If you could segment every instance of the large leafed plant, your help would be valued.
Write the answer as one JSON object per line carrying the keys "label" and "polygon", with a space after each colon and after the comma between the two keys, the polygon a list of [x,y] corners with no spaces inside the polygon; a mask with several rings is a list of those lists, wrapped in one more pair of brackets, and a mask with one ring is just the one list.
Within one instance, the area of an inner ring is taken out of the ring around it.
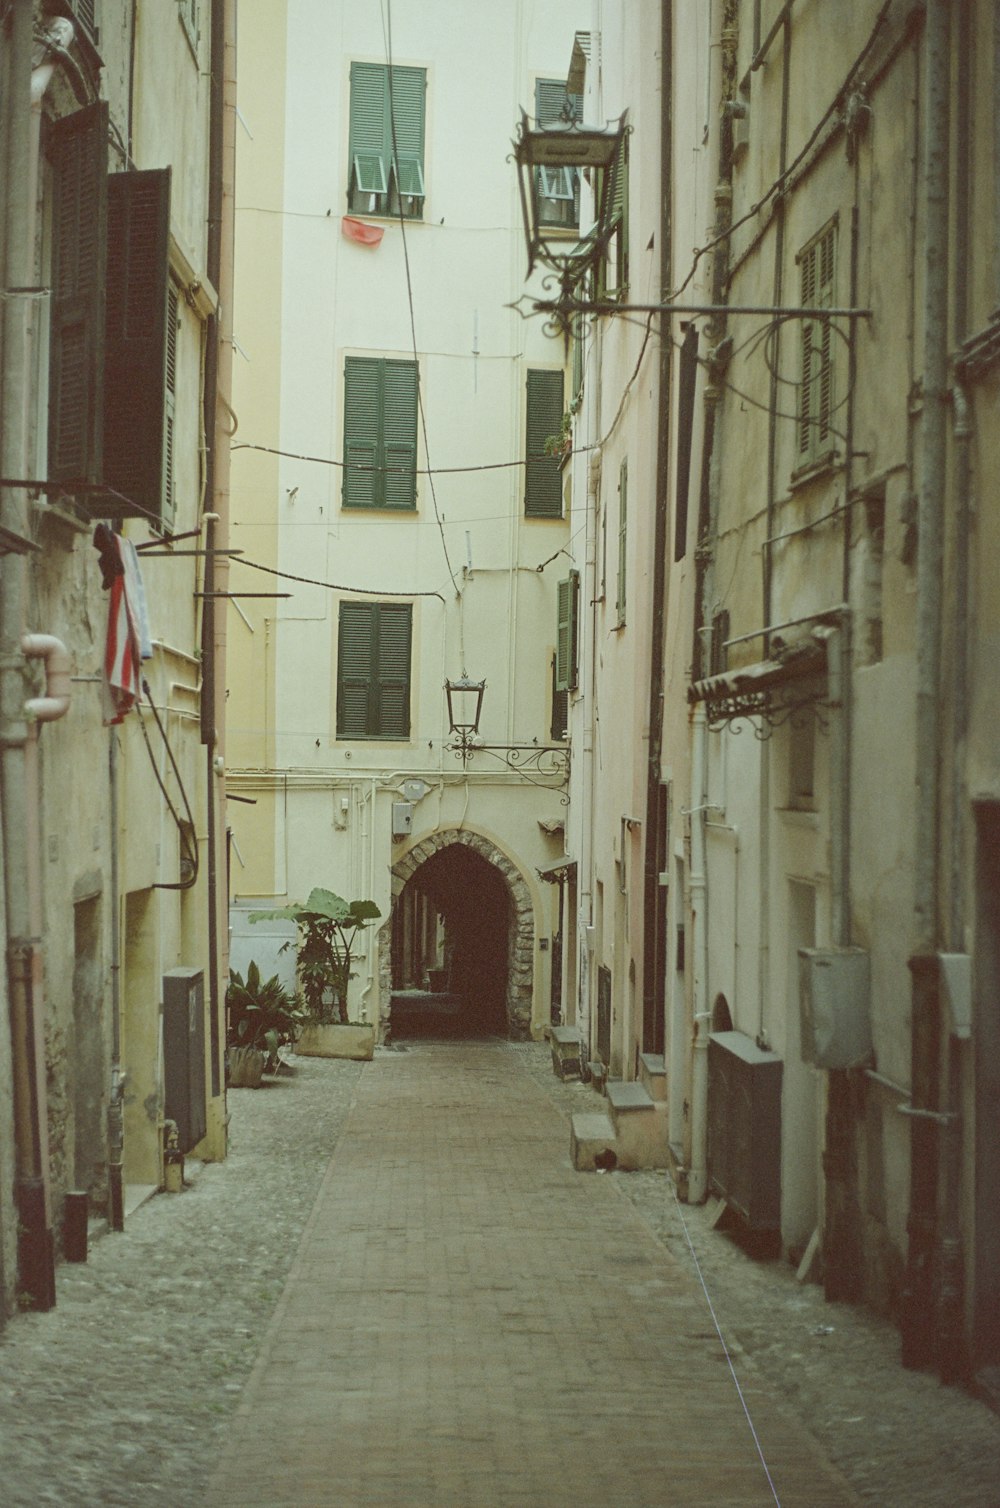
{"label": "large leafed plant", "polygon": [[298,929],[297,939],[286,942],[281,950],[296,947],[296,973],[309,1018],[319,1024],[346,1023],[349,981],[354,976],[351,968],[355,938],[369,923],[382,915],[372,900],[348,901],[328,890],[318,887],[311,891],[305,903],[293,903],[285,907],[250,913],[249,921],[293,920]]}

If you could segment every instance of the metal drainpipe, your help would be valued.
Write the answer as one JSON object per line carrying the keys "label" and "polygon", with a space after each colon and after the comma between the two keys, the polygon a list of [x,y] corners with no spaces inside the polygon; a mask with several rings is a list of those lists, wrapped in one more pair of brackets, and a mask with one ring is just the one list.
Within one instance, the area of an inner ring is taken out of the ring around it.
{"label": "metal drainpipe", "polygon": [[[914,1109],[937,1111],[939,1094],[941,1009],[937,956],[939,887],[938,859],[940,754],[939,701],[941,664],[943,508],[947,456],[950,37],[949,0],[928,0],[925,21],[926,103],[924,145],[925,208],[923,330],[924,370],[921,422],[922,477],[918,500],[916,691],[916,758],[914,952],[911,958],[911,1089]],[[901,1303],[902,1362],[908,1369],[931,1366],[934,1353],[934,1268],[938,1179],[938,1122],[920,1113],[911,1118],[911,1162],[908,1258]]]}
{"label": "metal drainpipe", "polygon": [[[28,800],[26,760],[25,659],[22,645],[28,588],[25,556],[10,552],[0,559],[0,818],[2,829],[6,938],[14,1100],[19,1287],[35,1309],[49,1309],[55,1304],[54,1245],[51,1221],[42,1022],[33,989],[41,967],[40,938],[31,933],[27,845]],[[3,276],[5,288],[30,287],[34,281],[35,204],[31,198],[31,99],[33,0],[15,0],[9,14],[8,73],[3,217]],[[3,300],[3,362],[0,401],[0,472],[17,478],[30,474],[29,405],[33,393],[29,301],[15,296]],[[0,523],[22,537],[28,533],[27,495],[23,489],[5,488],[0,495]]]}
{"label": "metal drainpipe", "polygon": [[[660,321],[659,388],[657,411],[657,460],[653,566],[651,644],[646,818],[644,833],[644,890],[643,1049],[660,1051],[664,1033],[666,970],[662,947],[657,947],[661,891],[658,856],[660,833],[660,791],[664,700],[664,631],[668,586],[669,436],[671,393],[672,349],[670,318],[665,314]],[[672,149],[672,46],[673,0],[661,0],[661,211],[659,227],[661,297],[669,290],[671,279],[671,243],[670,192]],[[652,1027],[652,1040],[645,1040],[648,1027]]]}
{"label": "metal drainpipe", "polygon": [[707,715],[704,702],[698,702],[693,713],[691,848],[689,882],[692,923],[693,1011],[691,1105],[691,1147],[686,1195],[689,1203],[701,1203],[707,1195],[708,1053],[711,1012],[707,1009],[708,983],[707,882],[705,844]]}

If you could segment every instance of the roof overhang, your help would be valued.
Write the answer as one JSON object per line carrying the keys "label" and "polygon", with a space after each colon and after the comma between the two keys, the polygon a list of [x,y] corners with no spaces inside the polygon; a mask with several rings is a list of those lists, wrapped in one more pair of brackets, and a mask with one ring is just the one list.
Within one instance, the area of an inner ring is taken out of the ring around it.
{"label": "roof overhang", "polygon": [[811,642],[791,649],[780,658],[765,660],[693,683],[687,692],[690,703],[704,703],[710,727],[719,727],[742,718],[762,717],[770,727],[779,725],[807,707],[822,705],[827,699],[827,660],[822,644]]}

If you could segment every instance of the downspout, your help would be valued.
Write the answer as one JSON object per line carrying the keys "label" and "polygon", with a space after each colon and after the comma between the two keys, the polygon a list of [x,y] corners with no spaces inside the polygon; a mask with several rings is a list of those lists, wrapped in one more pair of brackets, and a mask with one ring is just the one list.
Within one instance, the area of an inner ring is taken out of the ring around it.
{"label": "downspout", "polygon": [[[207,829],[210,1067],[210,1092],[214,1101],[223,1094],[222,1064],[224,1037],[222,978],[227,966],[228,893],[220,887],[220,826],[224,828],[224,749],[225,679],[226,614],[215,612],[216,593],[225,591],[229,579],[225,556],[215,554],[228,546],[232,374],[233,222],[235,171],[235,20],[233,0],[213,0],[211,9],[208,275],[218,294],[218,309],[210,320],[207,335],[204,426],[207,439],[205,496],[211,499],[211,510],[205,514],[205,591],[202,630],[203,679],[200,735],[206,751],[206,819]],[[223,1105],[217,1152],[225,1155],[225,1114]]]}
{"label": "downspout", "polygon": [[939,702],[941,664],[943,507],[947,463],[950,6],[947,0],[927,0],[925,23],[926,99],[924,149],[925,210],[923,327],[924,371],[921,422],[922,475],[918,503],[916,686],[916,757],[914,950],[911,959],[911,1081],[912,1103],[909,1243],[901,1306],[902,1362],[908,1369],[931,1366],[934,1352],[934,1272],[939,1149],[937,1120],[940,1066],[941,1007],[937,959],[939,888],[938,862],[940,753]]}
{"label": "downspout", "polygon": [[[951,662],[948,675],[952,696],[949,873],[949,902],[946,935],[948,952],[965,952],[964,936],[966,855],[966,748],[969,713],[969,542],[973,520],[971,443],[974,431],[971,403],[960,376],[956,376],[952,388],[953,480],[953,589]],[[949,1384],[963,1380],[969,1369],[964,1330],[963,1156],[962,1090],[964,1053],[951,1021],[942,1035],[940,1093],[947,1118],[941,1125],[939,1171],[942,1189],[938,1268],[936,1359],[941,1380]],[[961,0],[957,8],[956,65],[956,179],[954,189],[954,339],[959,349],[968,336],[969,290],[967,273],[971,235],[971,191],[970,172],[973,137],[971,73],[973,50],[970,0]],[[1000,21],[994,6],[994,42],[1000,35]]]}
{"label": "downspout", "polygon": [[[54,1243],[51,1223],[41,995],[35,993],[42,966],[40,935],[32,930],[28,857],[29,809],[25,659],[22,641],[27,605],[27,569],[24,555],[12,551],[0,558],[0,811],[6,927],[5,948],[8,979],[14,1108],[19,1287],[35,1309],[50,1309],[55,1304]],[[28,288],[34,283],[35,202],[31,197],[31,100],[33,0],[15,0],[9,11],[3,224],[3,287]],[[2,300],[3,340],[2,395],[0,399],[0,473],[11,478],[30,475],[29,406],[33,394],[29,300],[13,295]],[[28,496],[23,488],[5,487],[0,494],[0,525],[23,538],[28,535]]]}
{"label": "downspout", "polygon": [[691,1104],[691,1147],[686,1196],[689,1203],[701,1203],[707,1195],[708,1053],[711,1012],[707,1009],[708,978],[707,886],[705,846],[707,717],[705,703],[699,700],[694,709],[692,737],[692,796],[689,885],[692,925],[693,1006]]}
{"label": "downspout", "polygon": [[[661,838],[660,792],[664,710],[664,631],[668,582],[666,563],[668,532],[672,339],[669,313],[660,319],[656,474],[649,705],[649,732],[644,860],[643,1048],[649,1051],[661,1052],[664,1038],[666,970],[659,923],[662,902],[659,857]],[[661,298],[671,286],[672,57],[673,0],[661,0],[661,69],[659,266]]]}

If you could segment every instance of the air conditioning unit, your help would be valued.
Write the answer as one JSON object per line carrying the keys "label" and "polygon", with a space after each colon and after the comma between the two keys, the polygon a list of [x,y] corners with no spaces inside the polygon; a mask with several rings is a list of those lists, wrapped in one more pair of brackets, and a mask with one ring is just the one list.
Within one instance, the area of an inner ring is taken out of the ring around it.
{"label": "air conditioning unit", "polygon": [[187,1154],[205,1135],[207,1128],[205,1059],[206,1055],[204,975],[201,969],[177,968],[163,974],[163,1010],[165,1118],[177,1122],[180,1151]]}
{"label": "air conditioning unit", "polygon": [[739,1214],[751,1231],[772,1231],[780,1229],[782,1060],[773,1052],[758,1047],[753,1039],[736,1030],[709,1034],[708,1153],[710,1186]]}
{"label": "air conditioning unit", "polygon": [[854,948],[799,949],[799,990],[801,1037],[801,1055],[804,1061],[826,1070],[845,1069],[866,1062],[872,1051],[870,1012],[870,964],[868,951]]}

